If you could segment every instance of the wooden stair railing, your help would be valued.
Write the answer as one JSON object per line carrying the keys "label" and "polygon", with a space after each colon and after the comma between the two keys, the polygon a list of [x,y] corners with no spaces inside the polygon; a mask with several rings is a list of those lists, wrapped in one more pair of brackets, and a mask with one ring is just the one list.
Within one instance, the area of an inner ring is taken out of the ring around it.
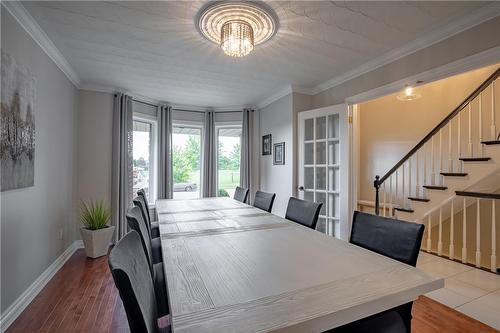
{"label": "wooden stair railing", "polygon": [[[420,196],[421,188],[419,184],[419,158],[423,158],[423,188],[430,189],[447,190],[442,181],[444,176],[464,177],[468,174],[463,172],[463,162],[487,162],[490,158],[482,156],[483,145],[489,145],[500,144],[500,134],[497,135],[495,120],[495,95],[494,91],[495,81],[500,75],[500,67],[494,72],[461,103],[436,126],[381,178],[378,174],[373,183],[375,190],[375,213],[379,216],[381,196],[379,192],[383,188],[383,199],[385,207],[388,198],[390,205],[400,206],[400,211],[413,210],[405,205],[409,197],[426,199]],[[482,99],[482,94],[491,84],[491,115],[490,134],[491,140],[483,140]],[[479,96],[479,149],[481,153],[479,157],[473,157],[472,127],[471,103]],[[459,164],[458,170],[453,170],[455,159],[452,154],[454,140],[452,138],[452,121],[454,117],[458,119],[457,131],[458,136],[457,160]],[[448,153],[448,171],[444,172],[443,143],[443,129],[448,125]],[[468,121],[468,138],[462,138],[461,130],[461,112],[467,108]],[[422,154],[418,154],[426,144],[430,145],[431,151],[430,175],[427,174],[427,155],[424,150]],[[415,193],[413,196],[412,179],[412,156],[416,163],[416,170]],[[462,156],[462,139],[467,143],[468,156]],[[402,191],[402,204],[398,205],[400,193]],[[405,163],[409,167],[405,178]],[[395,196],[392,192],[394,188],[393,183],[395,177]],[[435,160],[435,155],[439,155],[439,161]],[[401,177],[398,175],[401,170]],[[386,197],[389,191],[389,198]],[[399,179],[402,184],[398,184]],[[385,216],[386,209],[383,210]],[[405,184],[406,179],[408,184]]]}

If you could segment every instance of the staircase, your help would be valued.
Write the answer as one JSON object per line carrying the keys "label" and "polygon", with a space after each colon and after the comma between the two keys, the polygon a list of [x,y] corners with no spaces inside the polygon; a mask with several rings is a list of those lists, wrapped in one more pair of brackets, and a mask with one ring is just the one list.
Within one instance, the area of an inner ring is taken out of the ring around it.
{"label": "staircase", "polygon": [[[377,176],[374,182],[376,196],[374,213],[426,224],[426,233],[423,244],[424,250],[456,260],[460,257],[460,262],[473,264],[497,272],[496,228],[500,223],[500,214],[496,214],[496,205],[500,198],[500,180],[497,186],[493,180],[500,179],[500,158],[500,135],[497,130],[496,122],[500,89],[495,82],[500,74],[500,67],[432,130],[392,168],[383,177]],[[487,265],[482,261],[486,255],[485,241],[481,244],[481,230],[490,230],[491,227],[491,239],[487,241],[489,259]],[[477,214],[473,220],[468,217],[467,208],[474,204],[483,209],[476,209]],[[485,202],[492,202],[486,218],[481,219],[480,212],[485,210]],[[462,218],[461,227],[458,231],[456,217],[459,212]],[[473,260],[468,260],[471,245],[475,248]],[[470,233],[471,224],[474,224],[474,232]],[[475,236],[471,244],[471,233]]]}

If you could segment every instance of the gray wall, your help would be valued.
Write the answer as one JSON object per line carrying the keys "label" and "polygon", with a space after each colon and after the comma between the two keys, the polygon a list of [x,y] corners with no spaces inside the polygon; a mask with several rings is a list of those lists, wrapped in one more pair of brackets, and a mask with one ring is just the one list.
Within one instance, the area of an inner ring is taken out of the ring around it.
{"label": "gray wall", "polygon": [[495,47],[500,46],[500,16],[499,16],[449,38],[388,64],[339,85],[326,90],[313,96],[312,103],[315,108],[342,103],[344,103],[345,99],[358,94],[438,67],[489,49]]}
{"label": "gray wall", "polygon": [[[81,200],[95,199],[105,200],[110,206],[111,202],[111,178],[112,156],[112,123],[113,101],[113,94],[107,93],[80,90],[78,101],[78,140],[77,173],[75,176],[77,180],[76,200],[78,205]],[[76,238],[81,239],[77,229]]]}
{"label": "gray wall", "polygon": [[[37,80],[36,86],[35,117],[36,130],[35,173],[35,186],[1,193],[1,311],[3,313],[34,281],[74,241],[75,223],[73,216],[74,208],[74,189],[76,136],[75,131],[77,91],[73,85],[6,10],[1,10],[1,48],[12,56],[19,63],[30,68]],[[63,237],[58,236],[61,228],[63,232]]]}
{"label": "gray wall", "polygon": [[293,174],[293,104],[292,93],[274,102],[260,110],[260,136],[272,134],[272,143],[285,142],[285,165],[273,165],[273,155],[260,156],[260,187],[263,191],[276,193],[276,197],[273,209],[273,213],[281,216],[284,216],[288,199],[293,193],[292,182]]}

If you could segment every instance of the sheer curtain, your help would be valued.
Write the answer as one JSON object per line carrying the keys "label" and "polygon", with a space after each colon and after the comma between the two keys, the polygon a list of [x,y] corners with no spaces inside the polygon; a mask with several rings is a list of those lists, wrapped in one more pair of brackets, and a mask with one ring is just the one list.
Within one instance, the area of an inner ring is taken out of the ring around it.
{"label": "sheer curtain", "polygon": [[241,187],[249,189],[249,195],[247,198],[247,203],[251,202],[253,195],[254,191],[252,181],[252,163],[253,141],[253,121],[254,111],[250,109],[243,109],[242,129],[241,146],[240,169],[240,185]]}
{"label": "sheer curtain", "polygon": [[159,160],[158,167],[159,165],[158,174],[158,199],[172,199],[173,186],[172,155],[172,110],[171,106],[163,105],[159,105],[157,115],[158,125],[158,156]]}
{"label": "sheer curtain", "polygon": [[217,144],[215,128],[215,114],[212,110],[205,113],[204,128],[203,157],[202,189],[202,193],[203,197],[213,197],[217,196]]}
{"label": "sheer curtain", "polygon": [[128,228],[126,220],[126,211],[131,206],[133,195],[133,124],[132,97],[118,92],[114,97],[112,140],[112,200],[111,204],[112,216],[112,223],[115,227],[116,240],[120,239],[128,232]]}

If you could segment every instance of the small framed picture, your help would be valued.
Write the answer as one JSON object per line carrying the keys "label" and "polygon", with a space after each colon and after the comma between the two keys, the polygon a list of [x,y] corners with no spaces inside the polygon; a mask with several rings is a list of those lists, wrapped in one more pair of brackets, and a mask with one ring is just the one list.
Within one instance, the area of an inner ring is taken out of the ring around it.
{"label": "small framed picture", "polygon": [[270,134],[266,135],[265,134],[262,138],[262,155],[271,155],[272,153],[271,149],[272,145],[272,135]]}
{"label": "small framed picture", "polygon": [[285,142],[280,142],[282,143],[277,143],[273,145],[274,151],[273,164],[276,165],[285,165]]}

